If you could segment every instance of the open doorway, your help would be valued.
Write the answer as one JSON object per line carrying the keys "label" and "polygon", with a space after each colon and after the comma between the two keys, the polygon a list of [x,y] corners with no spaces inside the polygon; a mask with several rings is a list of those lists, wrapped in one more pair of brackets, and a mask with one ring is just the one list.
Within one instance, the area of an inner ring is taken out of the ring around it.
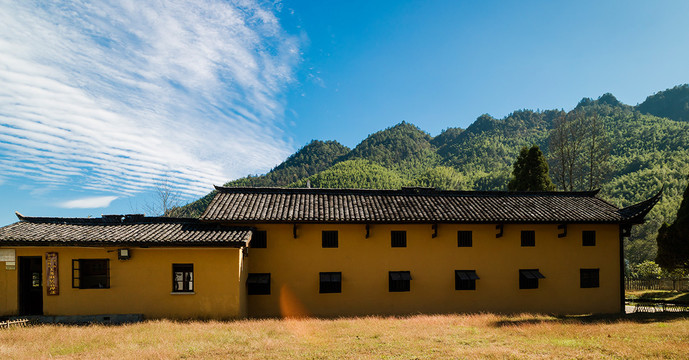
{"label": "open doorway", "polygon": [[43,315],[42,267],[42,257],[19,257],[19,315]]}

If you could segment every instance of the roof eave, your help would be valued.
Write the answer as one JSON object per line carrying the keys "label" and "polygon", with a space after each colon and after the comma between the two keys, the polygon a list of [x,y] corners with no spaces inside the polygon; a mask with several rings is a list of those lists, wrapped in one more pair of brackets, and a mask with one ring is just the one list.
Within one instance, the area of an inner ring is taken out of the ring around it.
{"label": "roof eave", "polygon": [[232,219],[211,218],[207,219],[201,219],[205,222],[211,223],[226,224],[232,223],[233,224],[357,224],[361,225],[370,224],[416,224],[421,225],[426,224],[430,225],[435,224],[510,224],[618,224],[625,221],[617,220],[579,220],[575,219],[563,220],[508,220],[510,219],[497,220],[493,219],[484,221],[476,220],[359,220],[349,221],[315,220],[277,220],[255,219]]}
{"label": "roof eave", "polygon": [[650,198],[646,200],[641,202],[624,208],[619,210],[619,213],[623,220],[622,223],[629,224],[644,224],[646,216],[660,200],[662,198],[662,194],[664,190],[664,185],[657,194]]}
{"label": "roof eave", "polygon": [[63,241],[19,240],[8,240],[6,241],[0,241],[0,246],[8,247],[17,246],[28,246],[47,247],[51,246],[60,247],[125,247],[152,248],[162,248],[183,247],[188,248],[192,247],[215,248],[241,248],[247,246],[248,241],[214,242],[95,242]]}

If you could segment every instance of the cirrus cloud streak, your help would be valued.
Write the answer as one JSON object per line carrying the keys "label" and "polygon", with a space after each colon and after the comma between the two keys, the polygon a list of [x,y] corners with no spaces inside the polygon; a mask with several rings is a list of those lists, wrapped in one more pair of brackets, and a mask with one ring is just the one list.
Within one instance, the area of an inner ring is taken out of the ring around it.
{"label": "cirrus cloud streak", "polygon": [[69,209],[82,209],[101,208],[105,208],[109,206],[112,202],[118,198],[117,196],[103,196],[101,197],[90,197],[66,201],[59,204],[58,203],[58,207]]}
{"label": "cirrus cloud streak", "polygon": [[268,170],[287,156],[293,148],[282,126],[283,94],[299,58],[299,41],[282,29],[272,9],[252,1],[229,2],[209,0],[194,2],[178,1],[56,2],[0,2],[0,84],[0,172],[5,177],[26,178],[60,188],[82,188],[128,195],[148,189],[165,180],[186,197],[206,193],[211,186],[244,175]]}

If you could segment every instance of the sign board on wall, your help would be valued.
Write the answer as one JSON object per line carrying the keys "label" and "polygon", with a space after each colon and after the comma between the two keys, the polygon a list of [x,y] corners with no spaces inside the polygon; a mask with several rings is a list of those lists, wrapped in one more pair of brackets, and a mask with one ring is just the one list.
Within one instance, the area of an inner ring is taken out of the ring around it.
{"label": "sign board on wall", "polygon": [[15,270],[16,268],[16,254],[14,249],[0,249],[0,262],[5,262],[5,270]]}
{"label": "sign board on wall", "polygon": [[0,262],[14,262],[16,261],[16,257],[15,250],[13,249],[0,249]]}
{"label": "sign board on wall", "polygon": [[58,263],[58,253],[54,252],[46,253],[46,275],[47,295],[58,295],[59,293]]}

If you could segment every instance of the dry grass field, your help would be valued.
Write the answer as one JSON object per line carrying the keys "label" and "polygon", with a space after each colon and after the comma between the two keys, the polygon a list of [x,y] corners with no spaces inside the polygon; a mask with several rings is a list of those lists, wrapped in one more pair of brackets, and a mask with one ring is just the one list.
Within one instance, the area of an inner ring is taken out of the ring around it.
{"label": "dry grass field", "polygon": [[676,301],[685,303],[689,303],[689,292],[683,292],[663,290],[641,290],[637,291],[627,291],[625,295],[627,299],[636,300],[657,300]]}
{"label": "dry grass field", "polygon": [[139,359],[199,358],[310,359],[368,359],[529,358],[541,359],[564,358],[598,359],[605,358],[631,359],[636,358],[686,358],[689,353],[689,315],[657,313],[607,317],[574,317],[562,318],[533,314],[511,315],[477,314],[473,315],[423,315],[395,318],[373,317],[338,319],[285,319],[192,322],[154,321],[115,326],[93,325],[86,326],[44,325],[21,328],[0,329],[0,357],[12,359],[67,358],[92,359],[96,358]]}

